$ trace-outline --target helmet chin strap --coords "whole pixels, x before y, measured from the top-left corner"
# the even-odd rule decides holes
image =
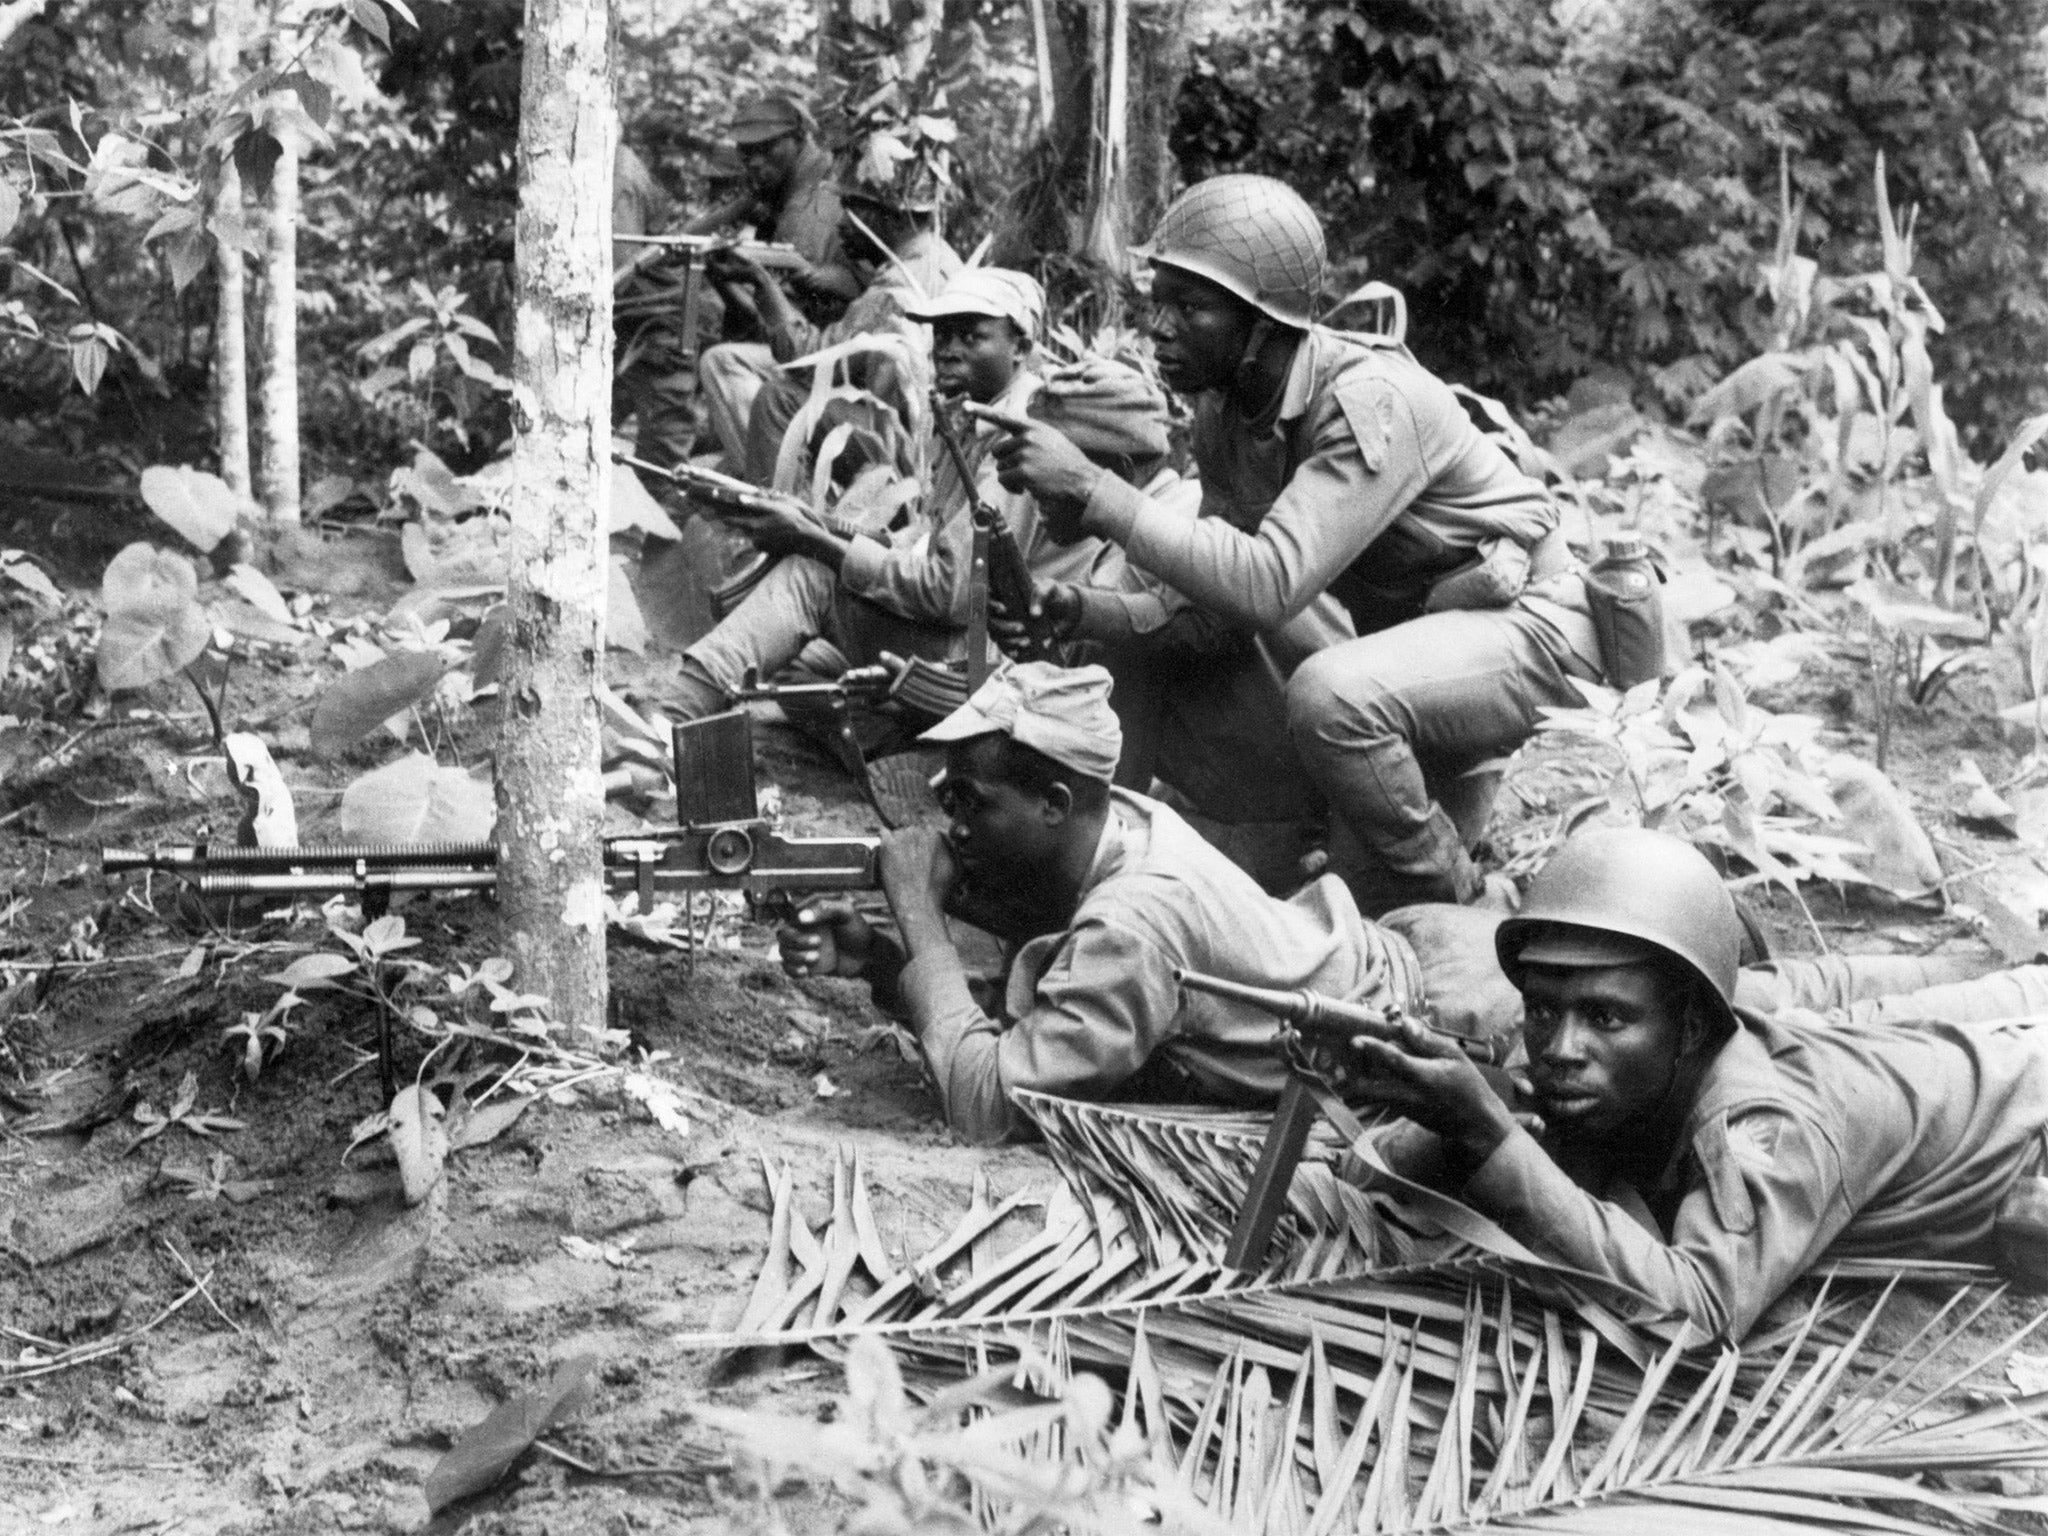
[[[1260,312],[1233,373],[1230,394],[1241,401],[1259,383],[1257,372],[1261,356],[1268,342],[1276,331],[1276,321]],[[1259,410],[1249,414],[1255,417],[1263,417],[1266,407],[1272,401],[1261,401]]]

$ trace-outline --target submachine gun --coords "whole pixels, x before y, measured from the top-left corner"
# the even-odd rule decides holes
[[[879,889],[878,839],[871,837],[793,838],[777,830],[760,814],[754,779],[750,717],[742,709],[675,726],[673,737],[678,825],[604,838],[603,863],[607,887],[616,894],[635,893],[641,913],[649,912],[660,895],[736,890],[779,908],[808,893]],[[185,881],[201,895],[299,896],[353,893],[369,919],[384,914],[394,894],[423,890],[484,891],[496,885],[499,850],[495,843],[408,845],[301,845],[265,848],[213,844],[159,847],[147,850],[102,849],[102,872],[161,871]]]
[[[703,234],[680,233],[653,235],[615,235],[617,243],[640,245],[647,249],[614,271],[614,291],[623,289],[634,279],[675,262],[681,265],[680,275],[620,299],[615,306],[615,319],[640,322],[679,308],[683,352],[690,357],[696,356],[705,265],[715,254],[732,250],[771,270],[800,270],[809,265],[795,246],[780,242],[756,242]]]
[[[934,390],[931,399],[933,423],[970,504],[973,525],[968,631],[967,678],[970,695],[985,680],[989,669],[988,610],[991,599],[1026,627],[1023,639],[1009,647],[1020,661],[1052,658],[1055,647],[1050,632],[1030,618],[1034,586],[1027,561],[1009,525],[980,494],[948,402]]]
[[[1361,1035],[1396,1037],[1405,1023],[1416,1022],[1460,1046],[1508,1103],[1515,1103],[1516,1089],[1502,1066],[1512,1046],[1505,1038],[1470,1038],[1408,1015],[1339,1000],[1306,990],[1291,991],[1251,986],[1183,968],[1175,971],[1176,982],[1185,989],[1228,998],[1274,1014],[1287,1024],[1279,1040],[1289,1074],[1225,1250],[1224,1264],[1244,1272],[1262,1269],[1279,1217],[1286,1209],[1290,1187],[1321,1106],[1319,1096],[1334,1091],[1332,1077],[1342,1067],[1350,1040]]]

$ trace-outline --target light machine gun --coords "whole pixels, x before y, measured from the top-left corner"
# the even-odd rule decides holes
[[[662,893],[681,893],[689,901],[700,891],[739,890],[777,906],[813,892],[879,889],[878,838],[807,838],[786,836],[760,815],[754,782],[750,718],[741,710],[678,725],[673,731],[679,824],[604,839],[603,860],[606,887],[616,894],[634,893],[644,915]],[[370,919],[387,911],[393,894],[422,890],[481,891],[496,887],[499,850],[494,843],[415,845],[306,845],[268,848],[215,845],[166,846],[148,850],[103,849],[102,872],[162,871],[186,881],[202,895],[285,896],[354,893]]]
[[[1288,1069],[1287,1080],[1225,1250],[1224,1264],[1242,1271],[1260,1270],[1319,1110],[1318,1091],[1333,1091],[1332,1077],[1345,1066],[1350,1041],[1357,1036],[1397,1037],[1404,1023],[1414,1021],[1455,1043],[1478,1063],[1483,1074],[1509,1104],[1515,1103],[1515,1086],[1501,1066],[1507,1055],[1508,1041],[1464,1036],[1407,1015],[1334,999],[1308,990],[1289,991],[1246,985],[1183,968],[1175,970],[1175,980],[1185,989],[1234,1000],[1275,1015],[1287,1024],[1278,1041]]]

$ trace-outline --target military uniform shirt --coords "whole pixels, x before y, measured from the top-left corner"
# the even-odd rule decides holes
[[[898,993],[919,1031],[928,1067],[950,1124],[969,1141],[988,1142],[1015,1135],[1027,1125],[1008,1098],[1019,1087],[1084,1099],[1110,1099],[1160,1055],[1178,1074],[1186,1096],[1216,1102],[1270,1102],[1283,1084],[1283,1065],[1273,1045],[1280,1025],[1272,1015],[1240,1003],[1181,990],[1173,975],[1180,966],[1255,985],[1312,989],[1334,997],[1384,1004],[1401,971],[1386,964],[1386,951],[1340,881],[1325,876],[1287,902],[1275,901],[1164,804],[1118,789],[1069,928],[1022,944],[1005,976],[1005,1018],[992,1018],[974,1001],[956,952],[949,947],[915,958],[902,972]]]
[[[2000,1203],[2018,1176],[2039,1171],[2048,1107],[2048,1031],[2020,1026],[1829,1026],[1808,1015],[1765,1016],[1742,1010],[1739,1029],[1710,1063],[1670,1164],[1654,1187],[1642,1188],[1581,1168],[1567,1173],[1527,1131],[1516,1130],[1465,1184],[1464,1197],[1528,1246],[1575,1268],[1618,1281],[1711,1334],[1738,1340],[1794,1279],[1826,1255],[1933,1259],[1981,1256]]]
[[[852,539],[840,573],[846,590],[910,619],[961,626],[968,623],[973,534],[972,500],[949,453],[935,432],[929,450],[931,484],[923,517],[889,543],[868,535]],[[1033,497],[1004,490],[997,479],[989,449],[999,430],[976,420],[960,442],[979,497],[1003,516],[1035,581],[1116,584],[1127,569],[1121,553],[1099,539],[1085,538],[1063,547],[1045,531]],[[1011,415],[1025,415],[1042,382],[1035,374],[1022,369],[990,407]],[[1174,496],[1183,484],[1173,475],[1158,493]],[[1190,492],[1178,496],[1183,507],[1192,499]]]
[[[814,143],[807,145],[793,166],[786,194],[770,218],[758,223],[763,237],[792,245],[812,264],[823,264],[837,254],[837,231],[841,216],[841,205],[834,176],[832,156],[821,146]]]
[[[1451,390],[1395,343],[1374,344],[1315,327],[1296,351],[1274,418],[1256,422],[1240,416],[1221,391],[1206,391],[1197,402],[1191,443],[1204,489],[1203,517],[1191,524],[1149,507],[1112,476],[1099,477],[1083,520],[1084,528],[1121,544],[1132,561],[1203,605],[1258,630],[1270,630],[1299,614],[1328,589],[1346,604],[1362,632],[1377,628],[1374,567],[1392,550],[1367,551],[1406,518],[1425,544],[1466,552],[1497,536],[1531,547],[1556,525],[1557,512],[1544,491],[1474,426]]]

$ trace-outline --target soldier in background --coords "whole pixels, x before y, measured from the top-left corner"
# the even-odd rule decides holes
[[[688,359],[689,343],[678,331],[679,317],[663,317],[629,327],[621,322],[621,354],[614,368],[613,420],[636,419],[636,453],[651,462],[667,465],[687,457],[696,435],[694,372]],[[674,202],[641,155],[622,139],[616,151],[613,180],[613,235],[630,236],[666,232],[674,218]],[[647,247],[615,239],[613,250],[614,273],[620,273],[641,259]],[[620,297],[629,297],[643,279],[637,275],[620,286]]]
[[[841,207],[830,153],[816,141],[814,123],[802,105],[787,95],[770,92],[743,105],[730,132],[744,175],[744,189],[733,203],[719,210],[719,223],[689,232],[708,234],[750,225],[757,239],[792,244],[812,267],[789,275],[799,305],[814,289],[848,298],[855,291],[851,272],[837,256]],[[730,465],[744,465],[747,422],[762,385],[779,363],[766,339],[725,340],[705,350],[698,362],[706,414]],[[712,273],[727,307],[755,316],[754,331],[762,330],[752,274],[720,268]]]
[[[841,179],[840,255],[863,286],[839,318],[822,325],[808,315],[791,287],[740,251],[719,253],[715,269],[729,286],[746,286],[768,332],[772,363],[779,366],[860,335],[895,334],[906,342],[901,366],[873,355],[851,361],[848,371],[855,382],[886,402],[921,398],[931,389],[928,328],[908,316],[908,309],[941,292],[963,263],[935,228],[941,187],[929,174],[912,169],[885,183]],[[783,436],[810,389],[809,374],[799,370],[754,383],[744,427],[737,413],[741,380],[721,365],[707,368],[704,377],[706,405],[734,471],[761,485],[770,484]]]

